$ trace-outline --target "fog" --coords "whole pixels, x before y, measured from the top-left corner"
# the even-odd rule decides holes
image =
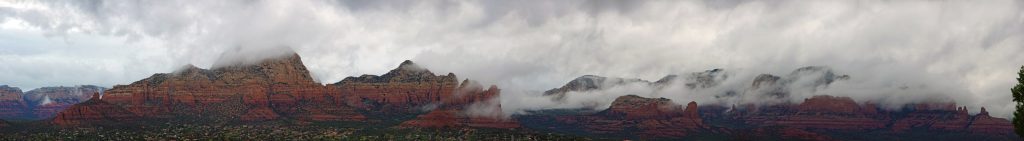
[[[1009,117],[1012,109],[1009,90],[1014,83],[1014,74],[1024,63],[1024,31],[1023,3],[1013,0],[950,1],[758,1],[736,0],[680,1],[375,1],[368,0],[310,1],[193,1],[175,0],[153,1],[56,0],[52,1],[0,1],[0,83],[29,89],[46,86],[94,84],[104,86],[130,83],[156,73],[166,73],[190,63],[203,68],[216,67],[220,60],[230,60],[224,63],[243,63],[276,55],[272,48],[288,47],[299,54],[315,78],[323,83],[334,83],[346,77],[364,74],[383,74],[405,60],[411,60],[439,75],[448,72],[489,85],[498,85],[503,91],[500,101],[503,111],[511,113],[527,109],[601,107],[618,96],[632,93],[653,97],[665,97],[681,103],[695,101],[701,104],[724,103],[750,103],[798,101],[814,95],[824,94],[851,97],[859,101],[873,101],[892,106],[913,102],[952,100],[971,109],[974,114],[984,105],[996,117]],[[671,73],[683,76],[716,68],[724,69],[730,76],[714,87],[695,89],[676,87],[654,89],[639,85],[610,88],[599,93],[573,94],[563,103],[554,103],[540,94],[583,75],[644,79],[653,81]],[[849,75],[850,79],[832,82],[829,86],[805,85],[807,81],[796,79],[786,88],[793,93],[785,98],[759,102],[757,95],[742,95],[730,98],[713,98],[719,94],[730,91],[744,92],[758,74],[770,74],[785,78],[794,70],[807,66],[827,66],[837,74]]]

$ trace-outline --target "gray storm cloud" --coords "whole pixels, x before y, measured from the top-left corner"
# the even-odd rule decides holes
[[[605,104],[616,96],[628,93],[650,93],[680,101],[696,101],[700,103],[741,102],[746,99],[714,99],[709,96],[747,85],[759,74],[787,75],[795,69],[806,66],[829,66],[838,74],[847,74],[851,78],[818,90],[796,93],[791,99],[797,100],[816,94],[838,95],[893,104],[938,99],[953,99],[974,109],[984,106],[996,116],[1008,117],[1012,107],[1008,94],[1017,70],[1024,62],[1024,18],[1023,2],[1011,0],[955,1],[565,1],[253,1],[246,0],[230,1],[140,1],[69,0],[65,1],[0,1],[0,83],[29,88],[53,85],[97,84],[101,85],[126,84],[154,73],[173,71],[177,65],[194,64],[200,67],[213,67],[228,52],[243,50],[266,50],[285,46],[295,50],[321,83],[332,83],[348,76],[383,73],[408,58],[435,72],[449,72],[487,84],[495,84],[503,89],[501,103],[506,111],[552,107],[574,107]],[[636,86],[615,88],[591,97],[571,97],[569,104],[549,103],[541,92],[561,85],[579,76],[590,74],[602,76],[656,80],[670,73],[683,75],[721,67],[734,75],[714,88],[691,90],[681,88],[658,90]],[[237,55],[234,61],[258,59],[260,55]],[[674,95],[654,93],[679,93]]]

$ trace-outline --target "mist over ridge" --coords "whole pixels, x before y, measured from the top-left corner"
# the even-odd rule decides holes
[[[910,102],[952,100],[971,109],[986,108],[996,117],[1010,117],[1009,88],[1024,56],[1016,55],[1024,51],[1024,19],[1021,1],[1005,0],[979,1],[691,1],[627,2],[605,1],[306,1],[233,1],[205,2],[169,0],[165,1],[26,1],[0,2],[0,42],[12,44],[0,47],[0,83],[29,89],[58,85],[96,84],[104,87],[129,83],[156,73],[172,72],[187,63],[202,68],[217,68],[220,59],[244,63],[276,56],[274,49],[284,45],[300,55],[314,78],[323,84],[338,82],[346,77],[387,72],[404,60],[412,60],[424,68],[440,74],[451,72],[487,85],[497,85],[502,89],[501,104],[508,109],[568,108],[587,105],[599,107],[619,95],[633,94],[669,98],[676,102],[696,101],[700,104],[798,101],[814,95],[848,96],[860,102],[873,101],[892,106]],[[656,90],[640,84],[611,88],[591,97],[570,95],[568,104],[531,102],[551,100],[542,93],[584,75],[656,81],[667,75],[684,76],[720,67],[729,76],[713,87],[692,89],[680,84]],[[821,87],[807,84],[816,80],[792,79],[790,97],[769,101],[753,101],[756,97],[713,98],[730,91],[743,94],[762,73],[786,78],[795,70],[807,66],[823,66],[849,78]]]

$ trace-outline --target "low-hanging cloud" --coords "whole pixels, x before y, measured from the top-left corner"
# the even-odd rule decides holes
[[[948,97],[973,109],[984,106],[996,116],[1008,117],[1012,108],[1007,91],[1014,82],[1014,74],[1024,61],[1024,31],[1024,3],[1013,0],[959,1],[568,1],[367,1],[361,0],[319,1],[186,1],[182,0],[142,1],[67,0],[63,1],[0,1],[0,63],[0,83],[30,88],[52,85],[98,84],[102,85],[125,84],[159,72],[168,72],[186,64],[212,68],[224,52],[240,49],[260,50],[284,46],[294,49],[321,83],[332,83],[348,76],[383,73],[407,58],[435,72],[454,72],[460,76],[503,88],[501,103],[505,110],[529,109],[545,90],[557,87],[578,76],[589,74],[604,76],[655,80],[669,74],[686,74],[722,67],[735,76],[719,85],[747,86],[756,75],[767,73],[783,76],[795,69],[806,66],[828,66],[838,73],[850,75],[850,80],[837,82],[826,89],[806,94],[829,94],[894,103],[917,101],[933,96]],[[674,101],[715,101],[696,94],[680,94]],[[614,93],[643,93],[650,89],[624,87]],[[576,100],[580,103],[607,100],[618,94]],[[694,93],[719,93],[727,90],[713,88]],[[808,96],[797,94],[796,99]]]

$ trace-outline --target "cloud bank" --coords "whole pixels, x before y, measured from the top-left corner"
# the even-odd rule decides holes
[[[974,109],[984,106],[995,116],[1008,117],[1012,108],[1008,92],[1019,66],[1024,65],[1024,14],[1024,3],[1013,0],[954,1],[751,1],[744,0],[686,1],[376,1],[369,0],[311,1],[191,1],[175,0],[153,1],[58,0],[54,1],[0,1],[0,72],[0,83],[29,88],[56,85],[98,84],[103,85],[125,84],[159,72],[168,72],[187,64],[211,68],[225,51],[260,50],[284,46],[294,49],[321,83],[332,83],[349,76],[384,73],[408,58],[435,72],[450,72],[487,84],[497,84],[504,90],[501,102],[505,110],[530,109],[543,90],[557,87],[574,78],[585,74],[654,80],[669,74],[686,74],[719,67],[734,73],[736,80],[721,85],[747,85],[756,75],[766,73],[784,75],[802,66],[828,66],[838,73],[851,75],[851,79],[826,90],[812,92],[853,97],[857,99],[880,99],[903,102],[934,96],[949,97]],[[694,96],[672,98],[677,101],[711,101]],[[648,89],[626,88],[617,93],[641,93]]]

